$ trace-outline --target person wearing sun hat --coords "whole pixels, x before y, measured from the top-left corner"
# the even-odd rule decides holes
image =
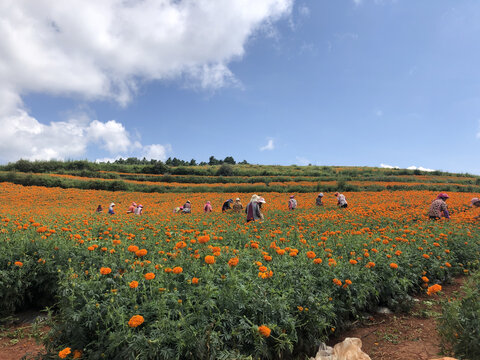
[[[254,194],[251,198],[250,202],[246,205],[245,212],[247,216],[246,221],[247,222],[260,220],[262,218],[262,214],[260,210],[259,201],[260,197],[258,195]]]
[[[470,202],[470,206],[473,208],[477,208],[480,207],[480,199],[477,197],[473,197],[475,198],[472,198]],[[474,219],[480,219],[480,213],[478,216],[474,217]]]
[[[222,212],[223,212],[227,211],[231,209],[231,204],[233,203],[233,199],[229,199],[223,203],[222,208]]]
[[[334,194],[337,198],[337,206],[341,208],[347,208],[348,206],[348,204],[344,195],[339,193],[340,192],[335,192],[335,194]]]
[[[296,209],[297,205],[297,200],[296,200],[294,195],[290,195],[290,198],[288,202],[288,206],[289,210],[291,210],[292,211]]]
[[[243,206],[240,201],[240,198],[236,198],[235,201],[235,203],[233,205],[233,211],[237,213],[240,213],[243,208]]]
[[[138,205],[135,209],[134,212],[135,215],[141,215],[143,210],[143,205],[139,204]]]
[[[188,199],[185,204],[184,203],[182,213],[191,213],[191,203]]]
[[[449,197],[448,194],[444,193],[439,193],[441,194],[438,194],[436,199],[432,202],[429,208],[428,215],[430,219],[434,220],[438,220],[442,217],[449,219],[450,217],[446,201]]]
[[[323,202],[322,202],[324,194],[323,193],[319,193],[317,197],[315,202],[316,206],[323,206]]]
[[[137,208],[137,204],[134,202],[132,202],[132,203],[129,208],[128,207],[127,213],[134,213],[136,208]]]
[[[115,214],[114,209],[115,204],[112,202],[109,207],[108,212],[108,214],[112,215]]]
[[[213,209],[212,208],[211,202],[210,201],[206,201],[205,205],[204,206],[204,212],[207,213],[212,212]]]

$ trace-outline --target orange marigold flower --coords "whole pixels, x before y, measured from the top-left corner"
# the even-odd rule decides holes
[[[112,271],[112,269],[108,267],[102,267],[100,268],[100,272],[102,275],[106,275],[111,273]]]
[[[140,326],[144,321],[144,320],[143,316],[139,315],[135,315],[131,317],[131,318],[128,322],[129,327],[133,327],[132,328]]]
[[[238,265],[239,261],[240,260],[236,257],[229,259],[228,264],[230,267],[234,267],[234,266]]]
[[[316,256],[316,254],[312,251],[308,251],[306,254],[309,259],[314,259]]]
[[[394,263],[390,263],[390,267],[393,269],[397,269],[398,268],[398,264]]]
[[[17,261],[13,264],[16,266],[21,267],[23,266],[23,263],[19,261]]]
[[[258,327],[258,330],[261,335],[265,337],[269,337],[271,333],[271,329],[265,325],[262,325]]]
[[[192,284],[198,284],[199,283],[199,279],[195,277],[193,277],[191,281]]]
[[[267,267],[263,266],[260,266],[259,269],[260,272],[266,272],[267,271]]]
[[[129,287],[132,288],[137,288],[139,284],[137,281],[132,281],[129,283]]]
[[[61,350],[58,354],[58,355],[60,358],[65,359],[71,352],[71,348],[69,347],[64,348],[66,349]]]
[[[334,277],[333,282],[334,284],[338,286],[341,286],[342,284],[342,283],[339,279],[335,278]]]
[[[423,254],[422,256],[426,259],[429,259],[431,257],[427,254]]]
[[[75,350],[73,354],[73,359],[80,359],[82,356],[82,351],[80,350]]]
[[[173,271],[174,274],[179,274],[183,272],[183,268],[181,267],[174,267],[172,271]]]
[[[350,264],[354,265],[358,263],[356,260],[352,259],[349,260]]]
[[[368,262],[366,266],[364,267],[370,268],[375,267],[376,264],[373,262]]]
[[[426,276],[422,276],[422,281],[426,283],[430,282],[429,281],[429,280]]]
[[[205,259],[205,263],[210,264],[214,264],[215,262],[215,257],[211,255],[206,255],[204,261]]]
[[[155,278],[155,274],[150,272],[151,273],[146,273],[144,276],[145,279],[147,280],[151,280]]]
[[[322,263],[322,259],[320,258],[316,258],[312,261],[316,264],[318,264]]]
[[[345,282],[346,285],[351,285],[352,283],[352,281],[348,279],[346,279]]]
[[[200,244],[205,243],[207,243],[210,239],[211,238],[207,235],[203,235],[205,236],[200,236],[198,237],[198,241]]]
[[[139,250],[138,246],[132,245],[131,245],[126,249],[130,252],[133,252],[134,253],[138,251]]]
[[[147,255],[148,251],[145,249],[141,249],[137,251],[136,250],[135,255],[138,257],[142,257],[146,255]]]
[[[431,295],[436,293],[442,290],[442,289],[441,285],[437,284],[436,284],[432,286],[430,286],[427,290],[427,295]]]
[[[449,262],[445,262],[445,264],[447,267],[451,267],[452,266]]]

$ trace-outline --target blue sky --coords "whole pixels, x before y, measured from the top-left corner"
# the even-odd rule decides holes
[[[7,104],[0,108],[0,124],[6,129],[0,147],[0,159],[3,163],[21,158],[102,159],[135,156],[164,160],[169,157],[206,162],[212,154],[219,159],[229,156],[252,163],[289,165],[294,164],[415,167],[480,174],[480,164],[477,160],[480,146],[480,49],[478,45],[480,2],[472,0],[443,1],[369,0],[265,0],[231,1],[227,10],[222,0],[198,1],[194,7],[191,1],[158,1],[164,5],[156,8],[153,0],[123,8],[114,0],[97,9],[94,1],[76,1],[69,8],[43,0],[43,12],[28,5],[1,5],[18,28],[9,27],[10,40],[0,40],[0,77],[6,85],[0,86],[0,100]],[[71,26],[75,14],[80,20]],[[21,40],[28,45],[15,45]]]

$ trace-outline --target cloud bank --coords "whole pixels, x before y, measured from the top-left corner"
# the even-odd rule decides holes
[[[421,165],[420,167],[414,166],[413,165],[408,167],[405,169],[412,170],[419,170],[427,172],[432,172],[437,170],[422,167]],[[381,163],[380,166],[382,168],[395,169],[399,169],[401,168],[397,166],[393,166],[386,164]]]
[[[246,42],[256,33],[291,12],[293,0],[145,0],[141,1],[133,0],[72,0],[68,1],[46,0],[6,0],[1,2],[0,41],[0,126],[4,130],[0,136],[0,161],[16,160],[20,157],[34,159],[70,158],[83,155],[90,144],[97,144],[113,155],[133,149],[157,156],[164,156],[169,146],[156,144],[144,146],[134,141],[123,126],[114,120],[103,122],[98,120],[88,121],[71,118],[64,122],[42,123],[29,113],[21,97],[30,93],[42,93],[80,98],[84,101],[97,100],[113,100],[126,107],[142,83],[150,81],[180,80],[200,89],[215,89],[238,83],[228,66],[230,62],[240,59],[244,55]]]

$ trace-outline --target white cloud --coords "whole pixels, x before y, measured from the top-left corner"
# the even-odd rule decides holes
[[[153,159],[158,160],[165,161],[167,158],[167,154],[172,151],[172,149],[170,145],[152,144],[154,145],[149,145],[144,147],[143,149],[144,153],[143,157],[144,157],[149,160]]]
[[[268,139],[268,140],[267,144],[261,147],[260,146],[260,151],[270,150],[274,150],[275,146],[274,144],[274,140],[272,139]]]
[[[111,153],[141,148],[141,144],[133,143],[123,125],[113,120],[102,122],[96,120],[88,124],[73,120],[43,124],[28,113],[21,97],[29,92],[79,97],[88,101],[112,99],[124,106],[132,99],[141,84],[149,81],[178,79],[188,82],[189,86],[204,89],[216,89],[228,85],[239,85],[238,81],[228,66],[231,61],[240,59],[244,55],[246,42],[259,31],[267,30],[275,34],[272,23],[292,12],[293,0],[207,0],[189,1],[167,0],[120,1],[116,0],[71,0],[67,1],[47,0],[7,0],[1,1],[0,42],[0,125],[2,129],[0,149],[0,160],[12,160],[20,158],[66,158],[84,155],[88,143],[98,143]]]
[[[397,166],[393,166],[386,164],[382,164],[384,163],[380,164],[381,169],[382,168],[393,169],[399,169],[399,167]]]
[[[405,169],[412,170],[419,170],[428,172],[432,172],[436,170],[432,169],[425,168],[421,166],[420,167],[414,166],[413,165],[408,167]],[[395,169],[399,169],[401,168],[397,166],[393,166],[386,164],[381,163],[380,166],[382,168]]]
[[[428,172],[432,172],[436,170],[433,169],[425,168],[421,166],[420,167],[414,166],[413,165],[406,168],[409,170],[419,170]]]
[[[298,12],[301,16],[306,17],[308,17],[309,16],[311,11],[310,10],[305,4],[300,4],[298,8]]]
[[[298,165],[305,166],[311,164],[311,161],[306,158],[298,156],[296,156],[296,162]]]
[[[362,3],[362,0],[353,0],[354,4],[358,6],[359,5]]]

